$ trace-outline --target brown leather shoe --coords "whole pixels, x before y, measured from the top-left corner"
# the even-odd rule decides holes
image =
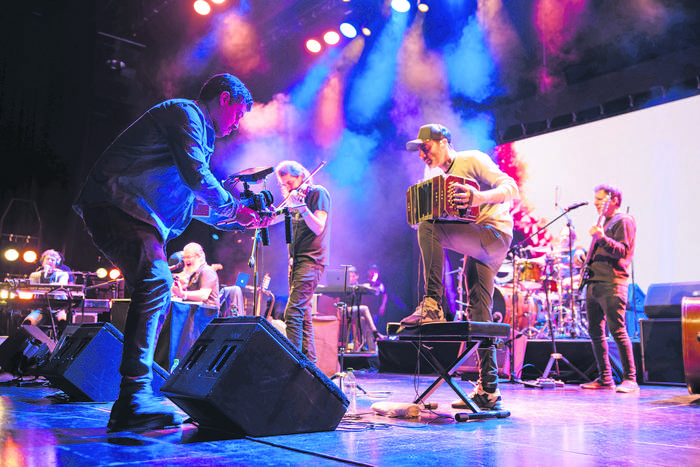
[[[582,384],[580,386],[581,389],[598,390],[615,390],[615,386],[613,383],[607,384],[603,383],[598,379],[591,382]]]

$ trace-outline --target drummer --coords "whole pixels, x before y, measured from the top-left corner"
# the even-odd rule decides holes
[[[559,265],[558,271],[560,278],[564,281],[570,281],[571,270],[569,266],[571,257],[570,252],[573,247],[573,258],[586,256],[586,251],[581,245],[576,243],[577,236],[575,230],[566,224],[560,231],[554,244],[553,255]],[[573,271],[574,281],[574,286],[577,287],[578,279],[580,279],[580,268],[574,267]]]

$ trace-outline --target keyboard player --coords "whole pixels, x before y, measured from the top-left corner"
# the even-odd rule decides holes
[[[38,270],[29,275],[30,289],[32,284],[47,284],[59,286],[72,284],[70,272],[62,269],[63,259],[62,255],[57,251],[52,249],[48,249],[42,253],[40,258],[41,266]],[[25,318],[22,324],[39,325],[47,317],[49,313],[55,313],[53,317],[55,321],[51,324],[56,324],[58,328],[58,334],[66,326],[68,317],[65,308],[58,309],[57,311],[52,310],[51,303],[52,298],[65,302],[68,297],[66,292],[57,287],[57,291],[41,291],[47,299],[47,305],[45,308],[32,310]]]

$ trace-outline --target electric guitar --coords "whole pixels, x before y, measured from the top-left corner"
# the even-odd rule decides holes
[[[582,265],[581,280],[578,289],[578,295],[580,296],[590,277],[590,265],[592,261],[594,248],[595,248],[597,241],[593,239],[587,253],[586,259]],[[612,195],[608,194],[604,202],[600,215],[596,224],[597,227],[602,229],[604,227],[605,219],[605,215],[609,207]]]

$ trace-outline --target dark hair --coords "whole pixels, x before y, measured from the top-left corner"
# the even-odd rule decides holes
[[[203,86],[200,91],[199,100],[204,102],[208,102],[219,97],[222,92],[228,91],[231,95],[231,102],[240,103],[245,103],[249,112],[253,104],[253,99],[251,94],[242,81],[236,77],[227,73],[213,75]]]
[[[604,191],[610,195],[612,202],[616,199],[619,205],[623,204],[622,203],[622,196],[621,191],[617,188],[606,184],[602,184],[595,187],[594,192]]]

